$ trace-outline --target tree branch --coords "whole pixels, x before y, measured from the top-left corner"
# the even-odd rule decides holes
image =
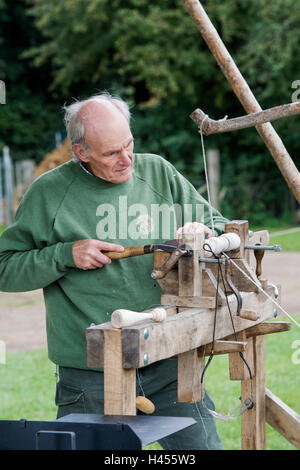
[[[182,0],[196,24],[198,29],[208,46],[236,95],[247,113],[250,114],[262,111],[260,106],[234,61],[202,6],[198,0]],[[256,125],[257,130],[270,152],[289,187],[298,202],[300,203],[300,173],[285,147],[283,143],[270,122]]]
[[[201,128],[204,135],[208,135],[239,130],[251,127],[268,122],[271,122],[283,118],[298,114],[300,114],[300,102],[293,103],[277,106],[266,110],[250,114],[240,117],[228,120],[227,119],[215,120],[209,118],[201,109],[196,109],[190,116],[193,121]]]

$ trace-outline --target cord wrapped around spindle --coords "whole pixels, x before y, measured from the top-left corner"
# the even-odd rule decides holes
[[[225,233],[218,237],[211,237],[205,241],[204,249],[205,257],[211,257],[213,253],[218,256],[221,252],[225,252],[237,249],[240,245],[240,237],[236,233],[230,232],[232,233]],[[211,252],[209,249],[206,245],[210,246]]]

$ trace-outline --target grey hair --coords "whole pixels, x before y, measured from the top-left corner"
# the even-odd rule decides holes
[[[67,132],[67,136],[71,147],[74,158],[78,160],[78,157],[73,153],[73,144],[80,144],[88,154],[89,150],[85,140],[85,129],[83,120],[81,119],[80,112],[83,106],[90,102],[109,103],[116,107],[124,116],[129,124],[131,115],[128,104],[119,97],[117,96],[113,96],[107,92],[103,92],[92,96],[82,101],[76,100],[73,104],[63,107],[64,111],[65,111],[64,120]]]

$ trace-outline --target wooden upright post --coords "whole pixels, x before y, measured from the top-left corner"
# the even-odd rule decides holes
[[[243,403],[247,398],[252,396],[254,403],[253,407],[245,412],[241,418],[241,430],[242,450],[263,450],[266,448],[265,425],[266,421],[265,402],[265,336],[254,336],[252,344],[253,349],[254,365],[252,372],[253,376],[252,383],[252,387],[250,378],[241,381],[241,399]]]
[[[122,365],[122,329],[105,329],[104,334],[105,347],[104,350],[104,414],[109,415],[136,415],[136,369],[124,369]]]
[[[178,244],[185,244],[187,248],[193,250],[192,256],[188,257],[183,257],[178,261],[179,296],[194,296],[198,297],[202,295],[202,268],[199,262],[199,258],[203,252],[204,234],[184,234]],[[201,400],[201,392],[200,383],[201,375],[204,365],[204,357],[199,357],[197,349],[193,349],[178,355],[178,401],[183,402],[192,402]],[[179,308],[179,311],[186,310],[186,308]]]

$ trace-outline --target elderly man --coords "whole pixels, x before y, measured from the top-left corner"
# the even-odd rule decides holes
[[[171,238],[183,231],[203,230],[210,237],[208,204],[185,178],[166,160],[156,155],[133,153],[134,141],[130,128],[130,114],[126,102],[103,93],[65,108],[65,120],[74,159],[43,175],[33,183],[21,201],[14,223],[0,237],[0,289],[9,292],[26,291],[43,288],[46,307],[46,321],[49,358],[60,368],[56,396],[59,417],[71,413],[103,413],[103,371],[87,369],[85,332],[91,323],[98,324],[109,321],[111,313],[118,308],[144,310],[160,303],[161,289],[150,277],[153,261],[151,255],[114,261],[105,255],[106,251],[122,251],[125,246],[162,242],[166,233]],[[164,439],[160,442],[164,449],[220,449],[221,444],[213,419],[202,404],[177,403],[177,362],[165,360],[137,370],[137,395],[144,394],[153,401],[158,415],[193,416],[198,424]],[[215,234],[222,233],[226,221],[217,211],[213,210]],[[214,407],[208,393],[206,399],[208,408]],[[177,208],[184,208],[184,220],[177,220],[183,214]]]

